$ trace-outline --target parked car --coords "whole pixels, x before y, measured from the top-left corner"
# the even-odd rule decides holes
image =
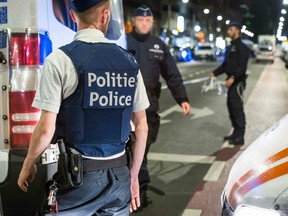
[[[200,43],[196,46],[195,46],[193,55],[195,60],[204,60],[202,59],[214,61],[216,60],[216,50],[215,46],[211,43]]]
[[[271,61],[273,64],[274,62],[274,54],[273,47],[271,46],[259,46],[256,53],[256,62],[259,62],[260,60]]]

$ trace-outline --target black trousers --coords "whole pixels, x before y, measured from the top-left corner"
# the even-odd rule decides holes
[[[244,104],[243,95],[245,87],[245,83],[243,82],[233,84],[228,90],[227,105],[231,122],[234,129],[233,134],[233,136],[238,137],[244,137],[245,131],[245,127],[246,123],[244,109]]]
[[[146,111],[148,128],[148,133],[146,147],[144,156],[142,164],[140,169],[138,178],[139,178],[140,191],[142,192],[147,190],[148,184],[151,182],[150,177],[147,165],[148,160],[147,157],[149,150],[151,146],[156,140],[158,132],[160,125],[160,116],[156,113],[158,112],[152,112],[148,111],[147,113]]]

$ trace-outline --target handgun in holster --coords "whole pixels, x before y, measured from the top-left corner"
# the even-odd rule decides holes
[[[136,135],[134,131],[131,131],[129,135],[129,138],[126,144],[126,152],[127,156],[128,166],[130,169],[132,166],[133,157],[132,152],[132,146],[135,144],[136,140]]]
[[[66,152],[66,147],[64,141],[61,139],[57,141],[59,148],[60,152],[58,162],[58,169],[57,173],[53,176],[53,178],[57,183],[62,191],[62,189],[78,187],[83,183],[83,159],[81,154],[72,154],[67,148]]]

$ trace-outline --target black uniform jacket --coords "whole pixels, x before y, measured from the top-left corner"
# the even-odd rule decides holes
[[[142,74],[148,97],[149,98],[150,106],[147,111],[159,111],[159,98],[161,89],[161,85],[159,81],[161,75],[165,80],[173,96],[179,105],[183,102],[188,102],[188,98],[182,78],[174,60],[169,51],[169,49],[161,39],[157,37],[150,34],[146,35],[139,35],[134,31],[131,33],[127,34],[127,43],[128,51],[132,53],[137,61],[140,65],[140,69]]]
[[[248,48],[241,40],[241,38],[237,38],[237,39],[232,41],[230,46],[227,50],[225,55],[225,59],[222,65],[213,72],[215,76],[217,76],[221,74],[226,73],[229,79],[232,75],[235,79],[235,83],[237,83],[241,81],[245,81],[246,77],[246,73],[250,52]]]

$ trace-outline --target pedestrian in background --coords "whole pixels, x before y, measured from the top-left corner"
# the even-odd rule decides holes
[[[231,122],[234,129],[232,134],[223,138],[225,141],[229,141],[230,144],[239,145],[244,144],[245,126],[246,125],[244,109],[244,96],[243,96],[246,85],[247,74],[246,73],[250,52],[248,48],[242,41],[240,36],[242,25],[237,22],[232,22],[229,24],[228,33],[229,37],[232,39],[230,47],[226,50],[225,59],[221,66],[216,69],[213,73],[208,76],[211,78],[226,73],[227,77],[225,86],[229,89],[228,90],[227,105]]]
[[[63,168],[69,172],[63,173],[57,172],[60,176],[54,185],[50,189],[51,199],[58,202],[58,210],[52,209],[52,205],[42,213],[46,215],[53,215],[54,211],[58,211],[57,215],[65,216],[80,215],[84,216],[103,215],[128,216],[130,211],[136,210],[140,205],[138,174],[143,158],[148,130],[145,109],[149,107],[149,103],[141,74],[133,56],[125,50],[110,42],[104,36],[107,31],[111,10],[110,0],[72,0],[70,13],[73,20],[77,23],[78,29],[73,42],[56,50],[48,56],[43,66],[41,81],[32,105],[42,110],[40,119],[32,137],[27,156],[18,179],[18,185],[23,191],[27,192],[30,184],[33,180],[37,170],[35,164],[39,159],[44,150],[52,143],[63,138],[71,165]],[[135,131],[137,138],[136,142],[131,148],[133,156],[132,166],[129,171],[125,149],[130,131],[130,119],[135,124]],[[83,180],[76,187],[72,184],[62,188],[65,175],[77,176],[80,180],[83,172]],[[83,168],[82,173],[78,174],[81,170],[83,162]],[[47,203],[50,199],[43,201]]]
[[[148,129],[149,127],[145,154],[143,162],[140,170],[139,177],[141,199],[142,207],[146,207],[150,203],[152,203],[151,199],[147,197],[146,193],[148,185],[150,182],[150,178],[147,166],[147,156],[151,144],[155,142],[160,124],[160,117],[158,113],[159,109],[159,100],[161,89],[161,84],[159,81],[161,75],[167,83],[168,87],[177,103],[182,107],[184,116],[188,115],[190,110],[190,106],[187,94],[182,79],[181,75],[172,56],[169,51],[169,49],[160,38],[152,35],[151,32],[153,25],[153,15],[151,9],[144,4],[136,9],[133,19],[133,29],[132,33],[127,34],[127,41],[128,49],[134,56],[138,63],[139,63],[150,104],[150,107],[146,110]]]

